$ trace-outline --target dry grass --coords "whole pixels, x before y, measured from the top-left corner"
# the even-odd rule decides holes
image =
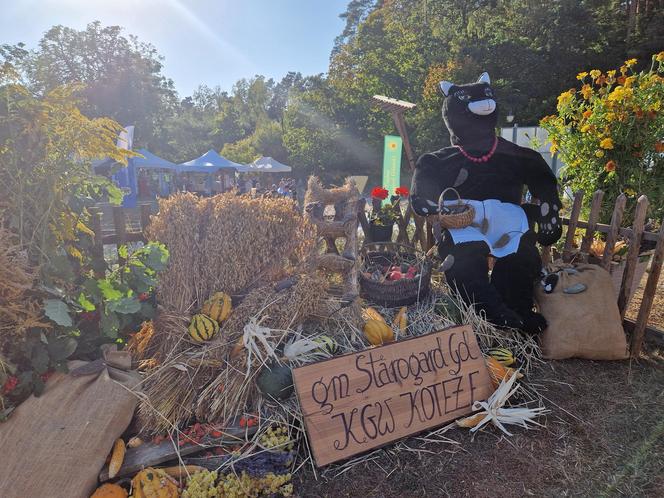
[[[0,228],[0,353],[5,346],[16,347],[16,342],[21,340],[24,336],[26,331],[31,328],[50,328],[48,321],[43,317],[41,299],[35,291],[34,286],[39,273],[39,269],[30,265],[26,254],[8,231]]]

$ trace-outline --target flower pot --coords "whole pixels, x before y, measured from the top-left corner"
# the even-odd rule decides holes
[[[369,235],[372,242],[391,242],[394,224],[388,225],[377,225],[370,221],[369,228]]]

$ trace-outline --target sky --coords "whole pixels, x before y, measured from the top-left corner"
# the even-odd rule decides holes
[[[334,39],[343,29],[345,22],[338,17],[344,11],[349,0],[1,0],[3,14],[0,18],[0,43],[25,43],[28,48],[35,48],[40,38],[51,26],[59,24],[82,30],[90,21],[99,20],[104,25],[119,25],[125,27],[125,34],[136,34],[141,41],[152,43],[165,59],[163,73],[173,80],[180,97],[190,95],[199,84],[218,85],[229,91],[236,80],[261,74],[278,80],[289,71],[298,71],[306,75],[326,72]]]

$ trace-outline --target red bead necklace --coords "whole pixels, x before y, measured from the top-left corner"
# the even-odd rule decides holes
[[[473,162],[478,163],[487,162],[492,157],[495,152],[497,148],[498,141],[497,137],[494,137],[494,142],[489,152],[481,157],[476,157],[471,155],[460,145],[455,145],[460,151],[464,157]]]

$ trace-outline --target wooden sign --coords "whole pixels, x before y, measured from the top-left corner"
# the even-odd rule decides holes
[[[471,412],[474,401],[487,399],[493,391],[488,372],[471,326],[459,326],[422,336],[326,360],[294,369],[294,381],[311,447],[318,466],[322,466],[383,445],[396,440],[442,424]]]

